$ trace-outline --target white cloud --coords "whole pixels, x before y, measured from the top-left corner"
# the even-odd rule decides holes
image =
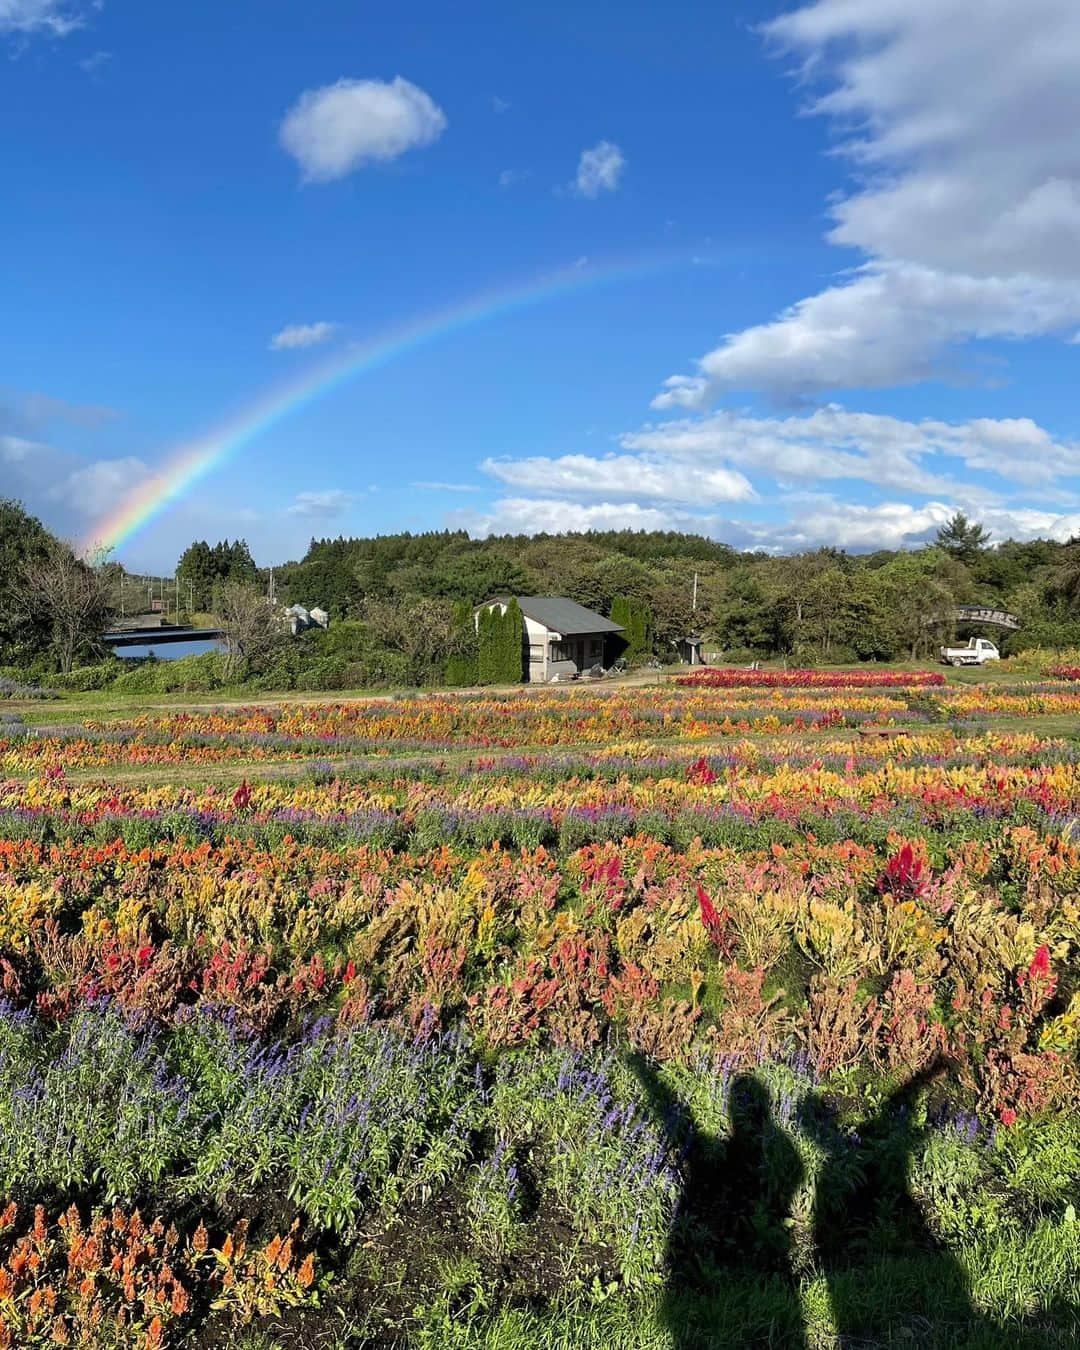
[[[273,350],[283,350],[305,348],[320,344],[330,339],[337,330],[338,325],[324,320],[314,323],[288,325],[272,336],[269,346]]]
[[[471,493],[479,490],[477,485],[464,483],[426,480],[413,481],[411,486],[418,489],[430,491],[464,493]]]
[[[498,183],[501,188],[506,188],[514,186],[527,180],[531,177],[531,171],[511,168],[501,170],[498,179]]]
[[[78,404],[46,394],[32,392],[15,397],[11,414],[26,425],[36,427],[55,422],[63,422],[83,428],[96,428],[120,416],[117,410],[106,406],[93,404]]]
[[[553,499],[504,498],[496,501],[487,513],[465,511],[452,513],[449,523],[468,529],[473,535],[482,537],[492,534],[526,534],[572,532],[613,529],[653,530],[671,528],[672,513],[662,509],[631,503],[600,502],[588,505]]]
[[[617,190],[626,165],[626,160],[620,148],[610,141],[602,140],[596,145],[581,152],[574,188],[577,194],[593,200],[603,192],[613,192]]]
[[[1080,168],[1074,130],[1080,119],[1080,6],[1072,0],[983,0],[975,22],[970,0],[816,0],[765,26],[772,39],[804,59],[804,76],[826,86],[808,110],[829,118],[847,135],[841,146],[859,173],[859,187],[833,205],[832,242],[858,250],[864,260],[853,276],[797,303],[774,320],[731,335],[701,360],[696,374],[674,378],[656,400],[659,407],[702,407],[712,395],[734,388],[763,388],[784,396],[842,387],[891,386],[947,372],[950,349],[974,339],[1062,335],[1080,320]]]
[[[558,458],[486,459],[481,466],[483,470],[512,487],[556,496],[595,497],[610,500],[641,498],[665,502],[711,504],[716,502],[749,500],[755,494],[744,474],[726,467],[671,461],[660,457],[615,455],[598,458],[581,455],[566,455]]]
[[[0,459],[11,465],[21,464],[27,461],[35,454],[47,450],[45,446],[18,436],[3,433],[0,437]]]
[[[510,102],[498,96],[492,96],[491,101],[492,110],[497,114],[505,113],[511,106]]]
[[[77,515],[86,518],[100,516],[151,474],[145,462],[133,457],[99,460],[74,470],[50,486],[47,494],[50,501],[61,505]]]
[[[939,527],[954,515],[955,506],[936,501],[917,506],[902,502],[887,502],[869,506],[823,499],[818,505],[799,511],[797,519],[774,525],[759,526],[750,530],[763,547],[785,552],[827,546],[840,547],[853,552],[916,547],[931,540]]]
[[[327,489],[316,491],[305,491],[298,493],[293,502],[287,509],[287,514],[291,516],[317,518],[329,518],[343,515],[357,500],[357,494],[341,489]]]
[[[392,161],[408,150],[435,142],[447,126],[447,118],[426,92],[399,76],[392,81],[341,79],[334,84],[304,92],[284,117],[280,131],[281,145],[298,161],[306,181],[326,182],[341,178],[367,163]]]
[[[1060,478],[1080,476],[1080,443],[1058,440],[1031,419],[975,419],[957,424],[929,418],[916,422],[885,415],[849,411],[834,404],[804,415],[784,417],[754,417],[721,410],[709,416],[659,423],[621,437],[624,448],[663,456],[669,461],[714,460],[775,478],[805,481],[860,480],[884,487],[929,495],[960,490],[955,483],[926,466],[947,458],[968,469],[993,473],[1001,479],[1031,487],[1052,487]]]
[[[937,528],[959,508],[984,523],[996,539],[1046,537],[1065,539],[1080,530],[1080,442],[1057,438],[1031,419],[909,420],[882,414],[851,411],[834,404],[798,415],[765,417],[727,411],[644,426],[619,438],[624,453],[485,459],[480,468],[516,494],[497,500],[489,510],[456,512],[453,520],[481,533],[531,532],[597,528],[674,529],[709,535],[739,547],[781,552],[830,545],[855,551],[915,547],[932,539]],[[858,502],[842,501],[834,494],[842,483],[866,484]],[[719,507],[739,502],[747,514],[721,514]]]
[[[98,50],[79,62],[80,69],[89,74],[93,74],[109,63],[112,58],[112,53],[106,50]]]
[[[143,461],[135,457],[106,458],[89,461],[42,441],[32,440],[16,434],[2,433],[0,437],[0,463],[3,467],[2,494],[23,501],[32,512],[40,514],[63,533],[78,531],[86,520],[102,514],[120,497],[145,480],[152,472]]]
[[[530,534],[613,529],[674,530],[704,535],[739,549],[783,553],[830,546],[856,553],[919,547],[928,542],[964,502],[931,501],[917,506],[906,502],[888,501],[872,505],[851,504],[825,496],[808,495],[799,499],[797,517],[784,520],[752,520],[630,502],[602,502],[590,504],[552,498],[513,497],[496,500],[486,512],[460,511],[450,513],[447,524],[481,536],[496,534]],[[1080,513],[1055,513],[1023,509],[986,511],[980,518],[997,540],[1047,537],[1064,540],[1080,533]]]
[[[742,524],[738,526],[753,543],[742,546],[758,546],[781,553],[827,546],[839,547],[852,552],[913,548],[932,541],[938,528],[966,503],[933,501],[920,505],[893,501],[864,506],[825,498],[800,511],[797,519],[773,524]],[[1065,541],[1080,530],[1080,514],[1041,512],[1022,508],[1015,510],[1000,509],[981,512],[979,517],[996,541],[1047,537]]]
[[[655,408],[703,407],[715,393],[728,389],[764,388],[785,398],[825,389],[890,387],[925,380],[941,370],[940,363],[950,344],[991,337],[1028,338],[1055,331],[1080,319],[1080,279],[1074,289],[1027,277],[981,277],[936,271],[916,263],[871,263],[850,280],[797,303],[777,320],[732,335],[698,362],[698,375],[673,377],[652,403]]]
[[[60,37],[66,36],[83,25],[84,21],[78,8],[69,4],[64,0],[0,0],[0,34],[24,34],[44,33]]]

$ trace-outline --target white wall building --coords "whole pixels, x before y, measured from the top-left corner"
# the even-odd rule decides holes
[[[525,646],[523,661],[529,682],[548,682],[557,677],[561,680],[573,677],[604,661],[605,640],[623,631],[622,626],[564,597],[517,596],[524,620],[523,642]],[[510,597],[496,597],[479,607],[478,611],[495,607],[504,612]]]

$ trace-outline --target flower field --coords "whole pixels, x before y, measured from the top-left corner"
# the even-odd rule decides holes
[[[703,667],[690,674],[678,677],[675,682],[679,687],[723,689],[750,688],[827,688],[846,689],[869,688],[926,688],[942,686],[947,682],[940,672],[908,672],[861,670],[834,671],[811,669],[798,670],[744,669],[725,667]]]
[[[1080,706],[1075,682],[946,684],[937,676],[823,683],[810,679],[355,702],[173,710],[76,722],[57,704],[0,719],[0,1346],[587,1346],[1076,1344],[1080,1250],[1080,742],[1067,731]]]

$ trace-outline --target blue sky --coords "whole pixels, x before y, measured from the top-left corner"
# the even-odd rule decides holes
[[[958,506],[984,519],[997,537],[1080,533],[1080,428],[1075,407],[1080,321],[1080,13],[1073,0],[819,0],[812,4],[417,4],[390,10],[348,0],[192,0],[182,9],[132,0],[0,0],[3,208],[0,262],[0,492],[19,496],[61,533],[87,539],[122,494],[137,490],[177,449],[325,359],[431,313],[577,266],[582,285],[421,344],[298,409],[223,463],[118,552],[133,567],[169,568],[191,538],[246,535],[261,563],[301,555],[310,536],[464,526],[476,532],[618,525],[693,528],[744,547],[916,545]]]

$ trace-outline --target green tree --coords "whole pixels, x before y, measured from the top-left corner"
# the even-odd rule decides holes
[[[991,537],[981,524],[969,520],[964,511],[957,511],[946,523],[937,530],[935,542],[938,547],[959,561],[969,566],[974,565],[982,552],[988,546]]]
[[[1062,547],[1048,577],[1047,592],[1050,599],[1057,602],[1067,609],[1074,610],[1080,605],[1080,538],[1073,537]]]
[[[460,601],[453,608],[450,647],[445,674],[445,683],[452,687],[467,687],[478,683],[479,675],[478,665],[479,643],[473,608],[467,601]]]
[[[401,670],[406,683],[419,686],[439,684],[443,682],[455,639],[453,615],[449,606],[428,597],[405,599],[372,598],[365,600],[361,606],[361,617],[369,636],[369,650],[380,648],[397,656],[396,668]]]
[[[0,664],[22,664],[47,651],[51,641],[51,622],[43,606],[23,606],[17,600],[23,590],[26,569],[33,564],[44,562],[58,542],[39,520],[14,501],[0,498]]]
[[[953,628],[952,612],[958,599],[947,580],[948,568],[941,553],[934,549],[926,549],[918,553],[900,554],[879,570],[878,576],[891,616],[892,656],[915,660],[949,638]]]
[[[477,683],[485,686],[494,683],[494,631],[497,610],[490,605],[479,610],[477,618],[478,642],[477,669]]]
[[[105,651],[102,637],[112,617],[112,586],[108,575],[80,560],[68,545],[53,539],[43,555],[24,564],[15,584],[15,607],[28,618],[41,614],[49,624],[49,646],[61,671],[68,674],[79,656],[100,657]]]
[[[628,659],[639,659],[652,653],[654,645],[652,611],[647,601],[636,597],[617,595],[611,603],[610,618],[623,627],[622,637],[626,644],[625,655]]]
[[[205,611],[211,607],[214,585],[221,579],[215,567],[214,556],[208,541],[194,541],[181,555],[176,568],[176,575],[181,591],[192,610]]]
[[[482,685],[517,683],[521,681],[523,673],[523,618],[517,599],[512,597],[504,608],[497,604],[484,607],[479,613],[478,632],[477,682]]]
[[[500,682],[511,683],[520,683],[523,676],[524,619],[517,597],[511,597],[502,620],[501,663]]]
[[[236,581],[226,581],[217,588],[216,614],[224,636],[226,651],[226,673],[228,678],[238,680],[262,674],[273,664],[275,658],[290,639],[287,635],[277,608],[259,588]]]
[[[181,597],[197,610],[217,609],[226,602],[222,589],[228,583],[254,587],[258,579],[257,569],[246,542],[223,540],[211,546],[205,541],[196,541],[187,548],[178,560],[176,571]]]

